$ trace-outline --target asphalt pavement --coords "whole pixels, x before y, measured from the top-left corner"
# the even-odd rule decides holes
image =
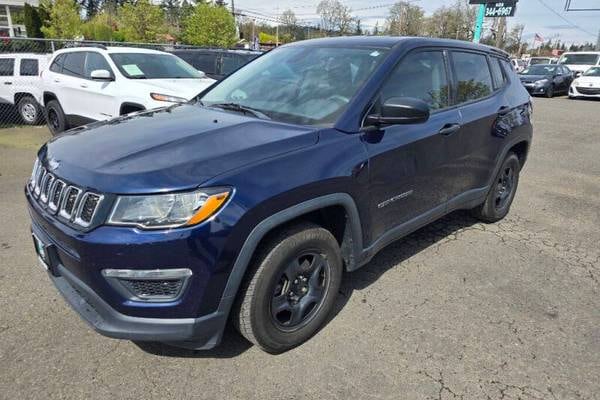
[[[335,317],[309,342],[280,356],[267,355],[244,340],[230,327],[220,348],[205,352],[178,349],[159,344],[141,344],[105,338],[93,332],[65,303],[35,259],[22,187],[30,173],[37,146],[49,137],[44,127],[0,129],[0,399],[256,399],[600,399],[600,101],[572,101],[564,98],[534,99],[535,136],[529,160],[522,174],[516,198],[508,218],[496,224],[481,224],[459,211],[389,246],[363,269],[346,275],[338,299]]]

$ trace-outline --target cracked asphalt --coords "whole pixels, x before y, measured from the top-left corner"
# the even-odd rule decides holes
[[[365,268],[345,276],[334,317],[317,336],[300,347],[279,356],[268,355],[249,345],[230,328],[221,347],[209,352],[186,351],[157,344],[139,344],[105,338],[91,331],[67,306],[36,262],[28,230],[29,223],[22,188],[30,172],[36,146],[48,137],[45,128],[0,129],[0,399],[148,399],[153,398],[254,399],[600,399],[600,119],[600,102],[557,99],[535,99],[535,139],[511,212],[503,222],[487,225],[478,222],[459,211],[387,247]]]

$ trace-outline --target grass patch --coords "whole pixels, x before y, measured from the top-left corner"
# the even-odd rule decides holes
[[[51,136],[46,126],[28,126],[24,127],[13,127],[0,129],[0,146],[24,149],[31,149],[36,150],[52,137]]]

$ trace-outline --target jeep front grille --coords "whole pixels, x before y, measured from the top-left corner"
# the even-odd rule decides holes
[[[88,227],[92,222],[94,216],[104,196],[83,189],[74,185],[70,185],[65,182],[46,170],[39,161],[36,161],[28,186],[38,204],[44,206],[52,214],[56,213],[69,222],[84,227]]]

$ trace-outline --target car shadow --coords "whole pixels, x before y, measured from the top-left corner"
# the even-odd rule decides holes
[[[355,290],[362,290],[375,282],[387,271],[420,252],[455,234],[460,230],[479,222],[466,211],[456,211],[438,220],[391,244],[377,254],[369,263],[358,270],[344,275],[333,310],[322,328],[328,324],[344,307],[351,297]],[[193,350],[176,347],[162,343],[152,342],[134,342],[141,350],[154,355],[165,357],[196,358],[232,358],[242,354],[253,345],[244,338],[228,323],[221,344],[214,349],[208,350]]]

